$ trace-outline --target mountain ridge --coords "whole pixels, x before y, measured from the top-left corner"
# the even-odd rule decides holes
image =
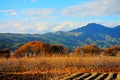
[[[95,44],[100,47],[109,47],[113,45],[120,45],[120,27],[119,25],[113,28],[109,28],[103,25],[94,23],[90,23],[85,26],[83,26],[77,29],[74,29],[69,31],[63,32],[65,31],[58,31],[54,33],[50,32],[52,33],[38,34],[23,34],[7,33],[0,33],[0,49],[7,47],[12,49],[10,50],[14,50],[18,48],[25,43],[31,41],[41,41],[52,44],[61,44],[66,47],[70,47],[72,49],[76,47],[77,46],[82,46],[90,44]]]
[[[80,28],[72,30],[70,32],[81,32],[82,31],[83,33],[85,33],[85,34],[88,33],[89,35],[97,34],[97,33],[107,34],[107,35],[111,35],[112,37],[118,37],[119,38],[120,36],[119,30],[120,30],[120,26],[117,26],[113,28],[110,28],[99,24],[96,24],[96,23],[90,23],[87,25]],[[117,35],[119,33],[119,35]],[[117,36],[115,36],[116,34]],[[117,33],[117,34],[116,33]]]

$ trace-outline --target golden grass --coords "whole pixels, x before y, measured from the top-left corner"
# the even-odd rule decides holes
[[[36,73],[45,74],[54,74],[55,77],[59,75],[67,75],[72,73],[85,72],[120,72],[120,57],[97,57],[93,56],[95,57],[45,57],[29,58],[12,58],[8,59],[0,58],[0,73],[6,73],[23,74],[38,74]]]

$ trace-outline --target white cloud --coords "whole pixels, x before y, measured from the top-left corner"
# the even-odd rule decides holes
[[[85,21],[81,22],[77,21],[72,21],[56,22],[35,22],[19,21],[10,21],[6,22],[0,22],[0,32],[3,33],[3,32],[6,33],[10,32],[11,33],[35,33],[33,34],[37,33],[41,33],[41,34],[49,32],[64,31],[68,31],[74,29],[79,28],[83,26],[88,24],[89,23],[95,22],[95,21]],[[104,25],[109,27],[109,26],[111,27],[116,26],[120,24],[120,21],[114,22],[107,22],[107,23],[100,21],[96,21],[97,22],[96,23]]]
[[[96,17],[100,16],[115,15],[120,15],[120,0],[113,0],[115,1],[111,0],[93,0],[93,1],[85,3],[82,5],[77,5],[69,7],[63,10],[62,13],[63,15],[77,17],[86,17],[91,16]]]
[[[92,16],[92,18],[97,17],[97,18],[101,17],[106,16],[109,18],[109,16],[113,15],[118,16],[120,16],[120,8],[118,7],[120,7],[119,3],[120,5],[120,0],[113,0],[115,1],[111,0],[92,0],[83,4],[80,4],[69,7],[66,8],[61,10],[62,9],[50,8],[32,8],[17,10],[12,9],[0,10],[0,13],[4,13],[5,16],[10,16],[20,17],[20,19],[26,18],[26,20],[30,20],[34,19],[32,20],[37,21],[43,20],[44,21],[52,20],[50,21],[55,20],[59,20],[57,21],[65,20],[63,21],[68,20],[73,20],[73,18],[77,20],[77,19],[81,19],[82,21],[83,17],[85,19],[89,19],[89,21]],[[32,2],[37,1],[35,0],[29,0]],[[101,18],[99,19],[104,19],[102,18]],[[6,18],[8,17],[4,17]]]
[[[106,25],[104,26],[111,27],[112,28],[117,26],[120,25],[120,21],[114,21],[116,22],[112,21],[110,22],[101,22],[101,24]]]
[[[12,9],[8,9],[6,10],[0,10],[0,13],[11,12],[15,11]]]
[[[29,20],[32,19],[30,20],[34,19],[35,21],[38,20],[52,20],[57,18],[59,16],[57,14],[60,12],[56,9],[52,8],[46,8],[42,9],[38,8],[29,8],[27,9],[16,10],[12,9],[0,10],[0,14],[1,12],[3,16],[11,16],[15,18],[15,17],[19,18],[19,17],[23,18],[27,20]]]
[[[57,12],[57,9],[53,9],[49,8],[51,9],[46,8],[44,9],[35,8],[31,9],[26,9],[22,10],[23,14],[25,14],[27,16],[32,16],[37,15],[46,16]]]
[[[63,28],[65,28],[65,26],[63,25],[59,25],[55,26],[52,30],[53,31],[59,31]]]
[[[57,18],[59,16],[57,14],[60,12],[56,9],[50,8],[39,9],[41,8],[31,8],[29,9],[24,9],[21,11],[22,15],[23,15],[28,19],[32,19],[36,20],[34,19],[39,20],[52,20]]]
[[[87,22],[83,22],[75,21],[66,21],[57,23],[56,24],[52,29],[52,31],[55,31],[53,32],[58,31],[67,31],[78,28],[85,25],[86,23],[87,25]]]
[[[4,10],[0,10],[0,13],[4,13],[5,16],[18,16],[17,11],[13,9],[8,9]]]
[[[14,12],[6,13],[5,16],[17,16],[17,12],[16,11],[12,11]]]
[[[53,26],[52,27],[53,24],[52,23],[44,22],[33,22],[19,21],[10,21],[6,22],[0,22],[0,32],[3,33],[1,32],[8,33],[45,33],[51,31],[51,30]]]

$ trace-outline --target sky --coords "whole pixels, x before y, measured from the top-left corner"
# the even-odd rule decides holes
[[[64,31],[68,31],[73,29],[80,28],[80,27],[88,24],[89,23],[96,23],[104,25],[108,27],[113,27],[119,25],[120,25],[120,0],[1,0],[0,3],[0,33],[22,33],[39,34],[43,34],[49,32]]]

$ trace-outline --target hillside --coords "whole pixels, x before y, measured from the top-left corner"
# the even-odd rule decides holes
[[[71,48],[72,49],[77,46],[82,46],[90,44],[95,44],[100,47],[102,48],[107,47],[109,47],[113,45],[120,45],[120,26],[117,26],[113,28],[109,28],[100,24],[91,23],[85,26],[83,26],[77,29],[71,30],[67,32],[59,31],[54,33],[38,34],[21,34],[5,33],[0,33],[0,49],[7,47],[8,47],[12,50],[14,50],[18,48],[23,44],[30,41],[42,41],[47,43],[56,44],[58,43],[61,44],[66,47],[66,46]]]

